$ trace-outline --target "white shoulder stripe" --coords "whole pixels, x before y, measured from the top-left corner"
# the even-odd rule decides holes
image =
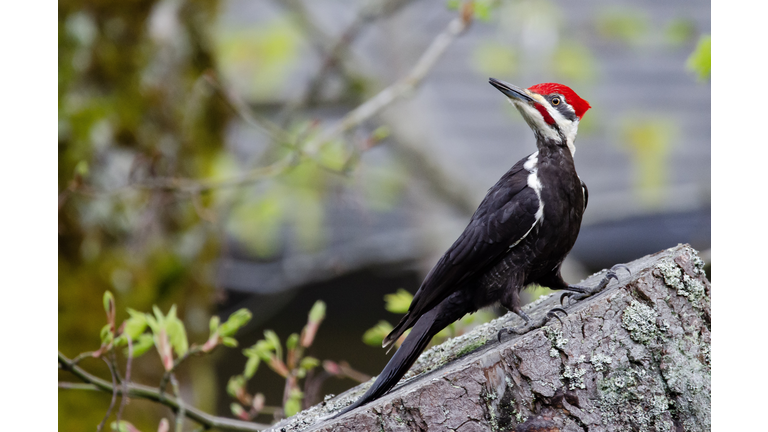
[[[534,222],[526,233],[519,239],[509,246],[509,250],[520,243],[533,229],[543,218],[544,204],[541,197],[541,190],[543,186],[537,176],[538,151],[530,156],[523,166],[529,173],[527,180],[527,184],[537,195],[539,206],[535,214],[535,218]]]
[[[532,188],[536,194],[539,202],[539,207],[535,215],[536,222],[539,222],[543,217],[544,204],[541,197],[541,193],[542,185],[537,175],[538,170],[537,166],[538,158],[538,152],[534,152],[524,164],[524,168],[529,171],[527,182],[528,186]]]

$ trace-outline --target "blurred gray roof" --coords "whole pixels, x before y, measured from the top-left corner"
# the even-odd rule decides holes
[[[572,255],[578,260],[601,264],[588,255],[604,251],[608,258],[618,249],[639,253],[649,248],[664,247],[694,238],[694,247],[709,248],[710,164],[710,84],[698,82],[685,65],[699,34],[710,32],[710,5],[708,1],[669,2],[649,0],[635,2],[591,1],[518,2],[494,16],[505,24],[478,21],[453,44],[411,98],[394,103],[377,118],[393,128],[392,141],[363,155],[363,164],[393,157],[406,158],[414,176],[398,208],[388,213],[365,212],[338,195],[327,208],[331,234],[327,249],[311,255],[286,250],[280,260],[258,264],[242,256],[224,258],[221,274],[223,286],[237,290],[267,292],[293,287],[350,270],[378,264],[422,263],[427,269],[465,226],[470,210],[479,203],[487,189],[515,162],[536,149],[532,133],[498,91],[488,84],[488,75],[480,71],[474,60],[479,46],[492,40],[517,52],[518,71],[498,78],[526,87],[540,82],[557,81],[570,85],[594,107],[586,115],[577,141],[576,164],[580,176],[589,187],[590,199],[581,237]],[[392,16],[366,28],[352,48],[364,71],[380,80],[380,89],[406,74],[426,47],[456,14],[446,9],[445,2],[414,1]],[[654,201],[644,200],[635,187],[638,166],[629,147],[622,142],[626,125],[636,121],[669,124],[672,144],[660,163],[666,182]],[[549,68],[548,59],[561,42],[581,44],[594,60],[592,76],[571,82]],[[355,16],[358,1],[313,0],[304,2],[318,26],[337,36]],[[612,11],[636,12],[645,28],[642,39],[634,43],[606,39],[596,31],[596,17]],[[229,1],[222,15],[223,22],[254,23],[285,11],[269,2]],[[665,32],[674,19],[692,23],[695,37],[675,46],[665,41]],[[535,4],[544,4],[552,25],[534,26],[512,13]],[[318,56],[308,53],[291,80],[308,79],[319,62]],[[253,135],[240,130],[235,126],[231,144],[236,148],[252,148]],[[340,113],[319,113],[329,119]],[[297,96],[286,89],[286,98]]]

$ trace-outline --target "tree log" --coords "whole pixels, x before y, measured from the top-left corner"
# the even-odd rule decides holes
[[[270,430],[283,432],[304,431],[521,431],[710,431],[711,373],[710,354],[711,286],[703,270],[704,263],[689,245],[678,246],[628,263],[631,275],[620,269],[618,284],[614,281],[601,293],[570,306],[562,324],[554,319],[545,326],[521,336],[505,337],[500,344],[496,338],[499,328],[522,326],[522,321],[515,315],[509,314],[425,352],[402,382],[384,397],[338,418],[327,420],[322,418],[355,401],[373,381],[360,385],[275,425]],[[525,311],[535,319],[558,305],[559,293],[529,304]],[[605,270],[583,281],[582,285],[593,286],[605,275]]]

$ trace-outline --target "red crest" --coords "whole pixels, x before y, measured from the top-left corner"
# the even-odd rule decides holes
[[[565,99],[566,103],[570,104],[574,110],[576,115],[581,119],[586,111],[591,107],[588,102],[580,97],[569,87],[558,83],[541,83],[528,88],[529,91],[542,95],[548,95],[554,93],[562,95]]]

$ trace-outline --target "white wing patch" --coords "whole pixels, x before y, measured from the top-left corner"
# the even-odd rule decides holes
[[[541,197],[541,190],[543,186],[537,176],[538,151],[529,156],[528,160],[525,162],[523,166],[529,173],[527,180],[528,185],[537,195],[539,206],[535,214],[535,221],[526,233],[519,239],[509,246],[509,249],[513,248],[522,241],[543,218],[544,204]]]

